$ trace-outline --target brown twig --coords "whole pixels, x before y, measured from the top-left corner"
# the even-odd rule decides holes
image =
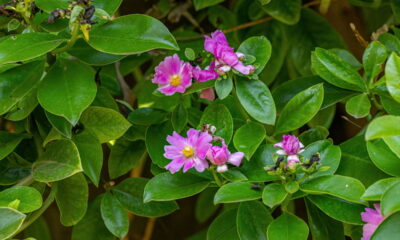
[[[143,238],[143,240],[151,240],[151,239],[153,232],[156,220],[156,218],[149,218],[147,223]]]
[[[115,64],[115,67],[117,78],[119,82],[123,92],[123,100],[132,106],[135,100],[135,98],[133,95],[129,86],[126,82],[120,70],[120,63],[118,60]]]
[[[350,27],[354,34],[357,40],[360,44],[362,46],[365,48],[367,47],[369,43],[362,37],[360,33],[356,27],[354,23],[350,23]]]
[[[273,18],[269,16],[267,17],[250,22],[243,24],[237,26],[229,29],[223,30],[224,33],[229,33],[233,32],[250,27],[266,22],[267,22],[273,19]],[[204,35],[197,35],[199,36],[183,37],[179,37],[175,39],[178,41],[182,41],[195,40],[200,39],[204,37]],[[303,5],[302,7],[305,8],[313,6],[320,4],[321,1],[320,0],[316,0]],[[209,33],[205,35],[209,35],[212,33]]]

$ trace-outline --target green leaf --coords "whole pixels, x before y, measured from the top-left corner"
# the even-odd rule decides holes
[[[35,4],[41,9],[47,12],[50,12],[57,9],[57,8],[64,9],[68,7],[69,3],[69,1],[67,0],[35,0]]]
[[[208,230],[207,235],[207,240],[241,240],[239,236],[238,235],[236,219],[237,217],[237,209],[231,209],[227,211],[220,214],[211,224]]]
[[[70,122],[68,122],[68,120],[63,117],[58,116],[45,111],[45,114],[47,118],[50,123],[59,133],[68,138],[71,138],[72,136],[72,126]]]
[[[89,192],[87,183],[85,178],[83,174],[79,173],[72,176],[61,181],[55,182],[56,192],[56,197],[55,195],[57,205],[60,211],[60,217],[61,223],[65,226],[70,226],[74,225],[80,221],[84,216],[86,212]]]
[[[19,121],[24,119],[28,117],[38,105],[37,94],[37,86],[33,87],[31,90],[14,105],[14,106],[4,117],[9,120],[14,121]]]
[[[185,93],[183,93],[184,96],[187,95],[197,92],[201,91],[202,90],[214,87],[216,81],[215,79],[204,82],[197,82],[193,83],[190,87],[186,89]]]
[[[383,215],[386,216],[390,215],[392,213],[396,212],[400,210],[400,202],[398,201],[398,197],[400,193],[400,183],[398,182],[396,183],[395,183],[384,192],[381,199],[381,210]]]
[[[309,121],[316,115],[322,104],[324,95],[323,88],[323,84],[317,84],[299,93],[290,100],[283,109],[277,122],[276,125],[275,133],[281,133],[291,131],[301,127]]]
[[[11,208],[5,207],[0,207],[0,217],[1,215],[0,222],[0,239],[7,239],[10,237],[19,229],[26,217],[26,215],[15,210]]]
[[[224,104],[214,103],[212,104],[211,104],[205,109],[200,121],[200,125],[205,124],[210,124],[216,127],[216,130],[215,135],[222,137],[228,145],[231,140],[233,132],[233,120],[231,114]]]
[[[106,192],[101,201],[101,214],[103,219],[106,226],[110,231],[112,233],[119,238],[122,238],[127,235],[129,228],[129,219],[123,207],[116,197],[111,194],[112,193]]]
[[[309,230],[307,224],[301,219],[296,216],[289,213],[284,213],[269,224],[267,232],[268,240],[305,240],[308,238]]]
[[[333,197],[326,195],[308,195],[307,198],[309,200],[315,205],[322,211],[329,216],[339,221],[346,223],[357,225],[361,225],[365,224],[361,219],[361,212],[364,212],[366,206],[353,203],[346,201]]]
[[[68,140],[59,140],[47,145],[47,149],[37,162],[33,163],[33,175],[35,180],[41,182],[52,182],[61,180],[71,176],[77,173],[82,171],[80,156],[78,150],[76,146],[72,141]]]
[[[137,14],[132,14],[120,17],[99,26],[90,31],[90,39],[88,42],[90,46],[102,52],[119,55],[127,55],[140,53],[155,49],[180,50],[174,38],[165,26],[158,20],[149,16]]]
[[[175,201],[156,202],[152,202],[144,203],[143,199],[144,191],[145,187],[148,182],[148,179],[142,178],[128,178],[123,181],[116,186],[111,189],[113,193],[119,201],[123,206],[125,208],[134,214],[139,216],[146,217],[159,217],[167,215],[175,211],[179,208]]]
[[[17,105],[23,101],[24,97],[27,97],[30,93],[32,89],[36,87],[40,80],[42,76],[44,67],[44,61],[36,61],[34,62],[28,63],[18,67],[13,68],[7,71],[0,73],[0,115],[2,115],[13,109],[13,107]]]
[[[102,166],[103,164],[103,152],[102,147],[99,141],[95,135],[89,131],[84,131],[74,136],[73,140],[75,144],[78,149],[81,160],[82,167],[84,172],[94,184],[97,187],[99,184]]]
[[[266,133],[264,126],[260,124],[253,122],[248,122],[237,130],[234,136],[233,142],[235,147],[238,151],[243,152],[245,156],[249,161],[250,159],[264,139],[265,139]]]
[[[98,0],[91,3],[97,8],[99,8],[105,10],[108,14],[113,15],[118,9],[122,2],[122,0]]]
[[[0,207],[8,207],[11,202],[18,200],[19,204],[17,210],[23,213],[27,213],[32,212],[38,209],[42,206],[42,197],[40,193],[34,188],[25,186],[16,186],[3,190],[0,194]]]
[[[146,147],[144,141],[136,141],[132,142],[125,139],[120,139],[112,146],[108,164],[108,168],[109,174],[111,179],[114,179],[123,175],[130,171],[133,168],[138,166],[140,160],[146,152]]]
[[[243,78],[238,78],[236,81],[236,85],[237,95],[241,104],[249,115],[259,122],[271,125],[275,124],[276,114],[276,110],[274,101],[270,92],[268,88],[265,84],[260,81],[256,80],[251,80]]]
[[[343,225],[342,223],[331,218],[325,214],[320,210],[313,204],[308,200],[305,201],[307,209],[308,221],[312,236],[312,239],[338,240],[345,240],[344,233]]]
[[[22,134],[11,133],[3,131],[0,131],[0,160],[4,159],[6,157],[11,153],[14,151],[14,150],[24,138],[28,137],[27,136]]]
[[[74,125],[77,123],[81,114],[93,101],[96,95],[97,88],[94,79],[94,73],[93,69],[76,61],[61,60],[54,64],[39,86],[38,93],[38,99],[41,106],[47,111],[53,114],[64,117]]]
[[[247,201],[260,199],[262,194],[262,191],[258,189],[253,189],[252,187],[252,183],[248,182],[233,182],[235,183],[230,183],[226,184],[221,187],[220,188],[215,195],[214,200],[214,204],[225,203],[230,203]]]
[[[367,147],[369,155],[374,164],[381,170],[386,173],[393,176],[400,176],[400,158],[395,155],[390,149],[386,143],[383,140],[379,139],[378,140],[371,142],[367,142]]]
[[[195,7],[196,11],[215,5],[224,1],[225,0],[194,0],[193,3]]]
[[[386,218],[383,222],[379,224],[378,228],[374,231],[374,233],[371,238],[371,240],[384,240],[391,239],[396,236],[400,236],[400,228],[398,227],[400,223],[400,213],[396,213]]]
[[[390,188],[394,185],[400,183],[400,179],[398,178],[386,178],[375,182],[375,183],[368,187],[364,193],[362,197],[362,199],[369,201],[380,201],[383,194]]]
[[[194,195],[202,191],[211,183],[206,179],[189,174],[177,173],[173,175],[167,172],[155,176],[149,181],[144,190],[144,202],[157,201],[166,201],[189,197]]]
[[[179,133],[180,132],[185,128],[188,121],[188,114],[186,109],[183,104],[179,104],[175,109],[172,114],[171,122],[173,126],[175,131]]]
[[[371,105],[367,94],[363,93],[355,96],[349,99],[346,103],[346,112],[348,113],[355,118],[361,118],[366,117],[370,113]]]
[[[237,51],[241,53],[245,54],[246,58],[248,58],[251,56],[256,58],[256,60],[252,63],[251,63],[256,69],[253,74],[257,74],[261,73],[271,56],[272,48],[270,41],[264,36],[259,36],[257,37],[251,37],[242,42]]]
[[[283,185],[279,183],[272,183],[265,186],[262,195],[262,199],[264,204],[271,208],[282,203],[284,201],[288,194],[285,189]]]
[[[363,56],[363,63],[365,74],[366,79],[370,80],[371,79],[375,78],[382,70],[382,65],[385,61],[387,59],[388,55],[387,51],[385,47],[382,43],[376,41],[372,41],[365,50]]]
[[[223,78],[215,82],[215,90],[219,99],[223,100],[224,99],[230,94],[233,88],[233,83],[232,78],[228,77],[227,78]]]
[[[251,201],[245,202],[240,203],[237,214],[237,228],[239,236],[241,240],[265,240],[267,239],[266,235],[266,231],[269,224],[273,221],[273,217],[272,217],[270,212],[260,202],[256,201]]]
[[[385,71],[386,75],[386,85],[389,92],[392,97],[398,102],[400,102],[400,58],[397,54],[393,52],[390,56],[386,64]]]
[[[300,20],[301,6],[301,0],[287,0],[283,1],[279,0],[271,0],[271,2],[264,6],[263,7],[264,10],[270,15],[274,18],[286,24],[293,25],[291,24],[295,24]]]
[[[213,216],[219,208],[219,205],[214,205],[213,201],[217,188],[207,188],[207,189],[200,193],[196,201],[195,208],[195,216],[196,220],[200,223],[202,223],[206,222],[209,218]]]
[[[167,113],[166,111],[154,108],[140,108],[133,111],[129,114],[127,119],[132,123],[134,124],[143,125],[151,125],[160,123],[164,121],[165,121]]]
[[[97,137],[101,143],[103,143],[120,138],[128,129],[131,125],[120,113],[114,110],[108,108],[98,107],[89,107],[84,111],[80,120],[84,127],[89,130],[93,132]]]
[[[46,222],[44,219],[44,217],[40,217],[28,227],[24,230],[24,234],[36,238],[34,239],[47,240],[51,240],[51,236],[48,224]]]
[[[173,129],[172,125],[170,121],[167,121],[163,123],[156,125],[152,125],[148,127],[146,133],[145,140],[147,151],[153,163],[162,168],[164,168],[171,160],[167,159],[163,156],[165,151],[163,147],[170,144],[165,140],[168,135],[172,135]]]
[[[381,0],[349,0],[350,3],[357,6],[368,7],[376,8],[377,7],[381,4]]]
[[[104,196],[98,196],[94,201],[89,204],[88,209],[84,217],[78,224],[73,227],[72,234],[72,240],[83,240],[81,239],[90,240],[114,240],[115,238],[108,230],[104,224],[101,214],[100,208],[101,202],[101,198]]]
[[[339,57],[327,50],[321,48],[317,48],[312,54],[312,67],[315,72],[325,80],[333,85],[346,89],[358,91],[364,92],[367,89],[366,84],[362,78],[357,71],[353,69],[351,65]]]
[[[66,40],[64,39],[52,34],[42,33],[33,32],[29,33],[7,36],[0,40],[0,65],[10,63],[29,60],[43,55],[59,46],[59,45]]]

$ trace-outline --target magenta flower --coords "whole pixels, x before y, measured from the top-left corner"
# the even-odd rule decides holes
[[[212,136],[207,132],[203,132],[193,129],[189,129],[187,133],[187,138],[182,137],[178,133],[174,132],[172,136],[167,136],[167,141],[172,145],[165,146],[164,149],[165,150],[164,157],[172,160],[165,168],[172,173],[179,171],[183,166],[183,173],[193,167],[199,172],[203,172],[208,166],[208,162],[205,160],[207,152],[211,146]]]
[[[241,53],[235,53],[233,48],[229,44],[223,32],[218,30],[211,34],[211,37],[205,35],[205,41],[204,46],[205,50],[213,54],[216,59],[216,65],[218,74],[223,74],[229,71],[233,68],[243,74],[247,75],[252,73],[256,69],[251,65],[245,66],[242,62],[245,56]]]
[[[363,226],[363,235],[361,239],[362,240],[369,240],[379,225],[385,218],[382,214],[380,208],[380,204],[374,204],[375,209],[369,208],[365,208],[366,211],[361,213],[362,220],[367,223]]]
[[[172,95],[176,92],[184,93],[186,89],[192,84],[192,66],[188,63],[186,63],[179,59],[178,55],[175,55],[167,57],[155,68],[155,74],[152,82],[159,85],[159,91],[166,95]]]
[[[229,163],[235,166],[239,166],[244,156],[244,153],[240,152],[238,152],[231,154],[224,140],[222,140],[222,146],[214,146],[209,149],[207,153],[207,159],[213,164],[217,166],[217,171],[220,172],[224,172],[228,170],[226,163]]]
[[[283,148],[275,152],[279,155],[284,155],[288,156],[287,160],[289,166],[295,164],[293,163],[299,162],[299,157],[296,155],[304,151],[302,148],[304,148],[304,145],[300,142],[298,138],[292,135],[284,135],[282,141],[276,144],[274,144],[274,148],[275,147]]]
[[[215,70],[216,68],[215,61],[212,61],[210,65],[203,70],[198,66],[194,67],[193,68],[193,77],[196,81],[201,82],[210,81],[208,80],[216,79],[220,76],[218,74]]]

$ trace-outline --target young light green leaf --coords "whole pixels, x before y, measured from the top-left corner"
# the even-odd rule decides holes
[[[374,233],[371,238],[371,240],[385,240],[393,238],[393,236],[399,236],[400,232],[400,228],[398,227],[400,223],[400,214],[399,212],[394,214],[387,217],[378,227],[374,232]]]
[[[271,56],[272,49],[270,41],[264,36],[261,36],[257,37],[251,37],[242,42],[237,51],[241,53],[245,54],[246,58],[251,56],[256,58],[256,60],[252,63],[251,63],[256,69],[253,74],[257,74],[261,73]]]
[[[379,140],[371,141],[367,142],[367,147],[369,155],[374,164],[381,170],[386,173],[393,176],[400,176],[400,159],[396,154],[392,152],[388,146],[382,139],[377,139]]]
[[[32,212],[38,209],[42,206],[42,197],[40,193],[34,188],[25,186],[16,186],[3,190],[0,194],[0,207],[7,207],[12,201],[18,200],[19,202],[17,210],[23,213],[27,213]]]
[[[390,188],[394,185],[400,183],[400,179],[398,178],[386,178],[377,181],[366,189],[366,190],[362,196],[362,199],[369,201],[380,201],[383,194]]]
[[[363,56],[363,62],[366,80],[367,79],[369,80],[375,78],[382,70],[382,65],[387,58],[389,56],[385,47],[382,43],[376,41],[372,41],[365,50]]]
[[[9,239],[21,226],[26,217],[26,215],[17,211],[17,210],[11,208],[5,207],[0,207],[0,217],[1,215],[0,222],[0,239]]]
[[[400,102],[400,58],[394,51],[390,56],[386,64],[385,71],[386,81],[386,85],[389,92],[392,97],[398,102]]]
[[[214,204],[225,203],[230,203],[246,201],[261,199],[262,191],[258,189],[253,189],[252,187],[252,183],[248,182],[235,182],[233,183],[229,183],[224,185],[219,189],[215,195],[214,200]]]
[[[215,82],[215,90],[219,99],[223,100],[224,99],[230,94],[233,88],[233,83],[232,78],[226,77],[228,78],[223,78]]]
[[[272,183],[265,186],[263,191],[262,198],[264,204],[271,208],[283,202],[287,196],[288,194],[285,189],[283,185],[279,183]]]
[[[355,96],[349,99],[346,103],[346,112],[350,114],[352,116],[356,118],[361,118],[365,117],[370,113],[371,105],[367,94],[363,93]]]
[[[374,139],[387,137],[398,136],[400,135],[400,117],[396,116],[388,115],[387,115],[376,118],[369,123],[365,136],[366,141],[374,140]]]
[[[395,183],[384,192],[381,199],[381,210],[383,215],[386,216],[390,215],[390,214],[400,210],[400,202],[398,201],[398,197],[400,193],[400,183],[398,182],[396,183]]]

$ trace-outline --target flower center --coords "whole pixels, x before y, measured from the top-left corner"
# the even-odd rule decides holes
[[[194,151],[192,147],[188,146],[184,146],[186,147],[182,150],[182,154],[186,157],[188,158],[193,156],[194,155]]]
[[[175,86],[177,86],[181,84],[181,76],[179,74],[175,74],[171,76],[170,79],[170,85]]]

